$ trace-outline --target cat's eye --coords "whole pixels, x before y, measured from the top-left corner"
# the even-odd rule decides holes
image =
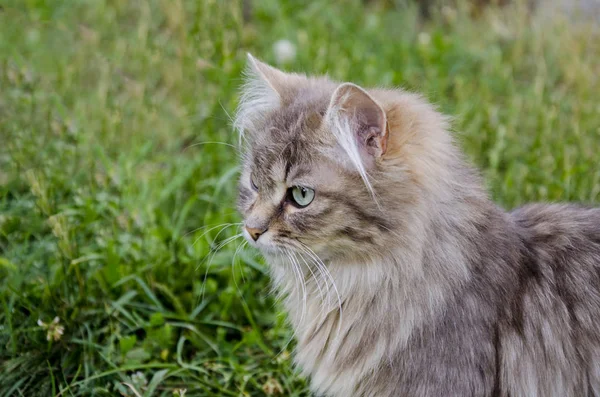
[[[258,188],[258,187],[254,181],[254,179],[252,175],[250,177],[250,181],[252,188],[256,191],[260,190]]]
[[[290,198],[298,207],[303,208],[309,205],[313,201],[315,194],[314,190],[306,187],[300,186],[295,186],[290,189]]]

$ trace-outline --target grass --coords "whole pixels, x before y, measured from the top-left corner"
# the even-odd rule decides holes
[[[563,23],[533,23],[521,9],[488,10],[474,20],[463,8],[445,8],[428,22],[419,22],[415,7],[393,6],[392,2],[299,2],[255,1],[251,21],[243,22],[241,2],[162,0],[140,1],[94,0],[67,2],[56,0],[7,0],[0,10],[0,396],[112,396],[117,395],[172,396],[187,388],[187,396],[309,395],[305,381],[295,373],[290,358],[290,332],[270,292],[266,268],[255,253],[241,246],[241,239],[234,239],[239,218],[234,209],[237,164],[235,147],[210,142],[236,143],[230,123],[247,50],[269,62],[276,61],[271,47],[276,40],[288,39],[297,45],[297,57],[283,69],[320,73],[366,85],[395,85],[422,92],[443,111],[454,116],[458,139],[473,162],[482,169],[493,198],[507,209],[531,201],[600,202],[600,44],[593,27]]]

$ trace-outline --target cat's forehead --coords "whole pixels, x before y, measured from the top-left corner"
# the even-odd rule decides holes
[[[302,156],[309,156],[320,145],[324,145],[326,141],[322,125],[325,111],[325,107],[292,104],[271,113],[259,130],[254,132],[252,150],[258,153],[262,153],[261,157],[266,158],[284,156],[295,158]]]
[[[307,175],[313,171],[316,164],[322,163],[326,149],[335,143],[333,137],[324,126],[324,120],[330,99],[330,88],[325,85],[319,89],[315,84],[311,85],[297,91],[296,95],[279,104],[277,108],[271,110],[261,121],[260,126],[251,132],[250,157],[252,170],[256,178],[260,178],[263,185],[271,185],[296,176]]]
[[[286,143],[291,139],[309,140],[317,138],[321,124],[327,108],[327,103],[323,100],[319,100],[316,98],[308,98],[304,95],[299,95],[295,100],[273,111],[266,119],[266,128],[270,134],[270,138],[277,143]]]
[[[260,181],[261,185],[267,187],[273,186],[278,183],[307,176],[311,174],[317,164],[322,163],[323,157],[323,149],[326,145],[319,137],[320,120],[323,116],[317,115],[308,115],[313,119],[298,119],[294,122],[287,120],[274,120],[270,130],[264,131],[265,136],[253,144],[251,149],[250,166],[255,178]]]
[[[320,150],[318,147],[318,142],[313,141],[300,134],[282,134],[268,143],[257,145],[252,149],[252,168],[257,178],[261,178],[263,184],[267,184],[274,183],[288,179],[290,177],[308,173],[313,164],[315,164],[320,156]]]

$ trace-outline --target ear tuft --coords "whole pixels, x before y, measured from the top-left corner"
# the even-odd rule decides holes
[[[244,136],[244,131],[257,130],[261,122],[274,110],[280,108],[294,98],[298,89],[306,79],[305,77],[297,74],[289,74],[268,65],[257,59],[249,53],[247,55],[247,65],[245,71],[245,82],[241,91],[241,95],[234,122],[234,128],[237,129],[240,135],[240,144]]]
[[[233,126],[238,131],[240,138],[240,145],[244,137],[246,131],[256,129],[258,124],[262,121],[265,115],[281,106],[281,96],[276,87],[282,84],[285,74],[282,72],[263,63],[248,53],[247,56],[247,64],[244,72],[245,76],[245,81],[241,90],[241,94]]]
[[[326,116],[329,125],[339,144],[344,150],[370,190],[372,189],[367,177],[367,170],[375,166],[376,160],[380,158],[385,154],[387,147],[387,121],[385,111],[363,88],[351,83],[342,83],[333,93]]]
[[[287,80],[289,79],[289,75],[257,59],[249,53],[247,53],[247,77],[257,79],[268,85],[272,89],[274,93],[281,97],[285,90]]]
[[[365,151],[374,158],[379,158],[385,153],[387,145],[387,139],[386,116],[384,111],[378,103],[362,88],[352,83],[344,83],[337,88],[332,97],[330,105],[330,110],[336,110],[332,116],[345,119],[352,129],[346,133],[353,133],[361,149]]]

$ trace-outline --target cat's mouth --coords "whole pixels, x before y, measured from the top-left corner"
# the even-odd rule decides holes
[[[273,255],[277,257],[298,254],[304,256],[310,260],[313,259],[322,263],[326,258],[320,250],[313,250],[309,245],[297,238],[286,236],[287,237],[280,236],[270,231],[265,232],[255,239],[251,234],[251,232],[244,228],[243,234],[250,246],[258,249],[264,255]]]
[[[273,239],[273,234],[269,231],[260,234],[260,236],[252,236],[252,231],[247,228],[244,228],[243,233],[244,237],[252,247],[259,249],[262,253],[277,254],[284,252],[284,248]]]

